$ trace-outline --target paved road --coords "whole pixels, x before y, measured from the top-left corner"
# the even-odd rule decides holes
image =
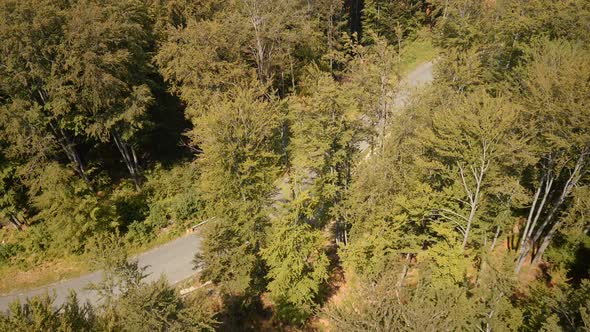
[[[173,284],[188,278],[196,273],[192,268],[192,260],[195,254],[199,250],[201,239],[195,234],[190,234],[177,239],[157,248],[151,250],[135,257],[139,263],[140,267],[148,266],[146,272],[150,274],[145,281],[157,280],[162,274]],[[85,289],[89,283],[96,283],[100,281],[103,273],[99,271],[82,276],[78,278],[67,280],[24,292],[16,292],[0,296],[0,311],[5,311],[10,303],[17,299],[23,300],[29,297],[55,292],[56,298],[55,304],[59,305],[63,303],[70,290],[75,290],[81,303],[88,300],[92,303],[96,303],[98,299],[96,293]],[[433,80],[432,63],[428,62],[421,65],[406,76],[402,82],[402,86],[394,102],[396,107],[403,107],[412,91],[424,84]]]
[[[146,272],[150,275],[144,280],[149,281],[157,280],[162,274],[173,284],[181,281],[197,273],[193,269],[192,259],[200,247],[201,239],[198,235],[193,233],[174,240],[163,245],[141,254],[132,259],[137,259],[140,267],[147,267]],[[5,295],[0,296],[0,311],[5,311],[8,307],[8,305],[17,299],[23,300],[29,297],[55,292],[56,297],[55,304],[59,305],[63,303],[70,290],[74,290],[78,295],[78,299],[82,302],[88,300],[92,303],[96,303],[98,299],[97,295],[94,291],[84,290],[89,283],[96,283],[100,281],[102,277],[102,272],[98,271],[73,279],[66,280],[28,291],[24,292],[15,292]]]

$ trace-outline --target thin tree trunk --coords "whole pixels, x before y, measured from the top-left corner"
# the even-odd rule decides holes
[[[545,250],[546,250],[550,243],[557,230],[561,224],[562,223],[562,219],[561,219],[557,222],[556,222],[550,230],[548,234],[544,237],[543,241],[539,247],[539,248],[533,258],[532,263],[533,265],[538,264],[540,260]]]
[[[14,227],[18,230],[22,230],[22,224],[18,219],[13,213],[9,213],[10,217],[9,220]]]
[[[133,147],[129,144],[122,140],[119,134],[115,131],[113,131],[112,135],[116,145],[122,156],[125,164],[127,168],[131,175],[133,181],[137,190],[139,191],[141,185],[140,170],[137,156]]]
[[[255,58],[257,65],[257,70],[260,82],[264,85],[268,79],[267,75],[268,75],[266,68],[267,65],[265,59],[266,46],[262,39],[260,29],[260,25],[263,24],[263,19],[265,18],[259,16],[258,9],[256,7],[256,3],[250,4],[245,1],[244,2],[247,6],[250,18],[250,22],[254,30],[254,35],[256,40],[256,44],[254,52]]]
[[[573,171],[565,185],[563,190],[556,203],[547,217],[543,225],[543,227],[549,223],[551,219],[556,213],[565,200],[565,199],[571,192],[574,186],[576,186],[583,173],[583,171],[585,164],[586,151],[583,151],[577,161]],[[545,236],[534,257],[532,263],[537,265],[545,251],[549,245],[553,237],[563,221],[563,219],[560,219],[552,225],[549,231]],[[543,229],[540,229],[535,235],[534,242],[538,241],[542,233]]]
[[[292,91],[295,92],[296,87],[295,83],[295,79],[294,70],[292,59],[290,55],[289,54],[290,69],[291,73],[291,77]]]
[[[475,215],[477,208],[477,203],[472,203],[468,220],[465,231],[464,238],[462,244],[462,248],[465,249],[470,231]],[[479,192],[478,190],[477,195]]]
[[[412,257],[412,255],[411,253],[407,253],[406,255],[405,262],[403,266],[402,271],[399,278],[398,282],[397,287],[400,288],[403,286],[403,283],[407,275],[407,274]]]
[[[499,237],[500,231],[500,227],[498,226],[496,226],[496,230],[492,243],[490,247],[490,252],[494,252],[493,251],[496,245],[497,241],[497,240]]]
[[[551,190],[554,181],[554,177],[550,175],[550,170],[544,177],[545,181],[546,179],[544,192],[543,197],[538,207],[532,206],[529,213],[529,217],[527,221],[527,226],[524,231],[522,235],[519,254],[515,272],[518,273],[522,267],[523,264],[530,251],[530,249],[535,243],[531,236],[537,224],[538,220],[545,205],[548,196]],[[535,202],[536,202],[544,180],[542,179],[538,190],[535,197]],[[535,216],[531,223],[530,218],[535,210],[536,210]]]
[[[333,11],[334,13],[333,5],[330,5],[329,19],[328,22],[329,23],[328,28],[327,34],[328,42],[328,54],[330,54],[329,65],[330,63],[330,73],[333,74],[333,66],[334,58],[332,53],[333,47]]]
[[[381,78],[381,89],[380,106],[381,110],[380,119],[380,144],[381,154],[384,155],[384,149],[385,130],[387,119],[387,99],[386,94],[387,96],[386,85],[386,77],[382,75]]]
[[[485,148],[484,151],[484,155],[482,159],[482,164],[478,174],[472,167],[472,173],[476,182],[475,192],[472,193],[469,189],[466,182],[463,168],[460,164],[460,173],[464,189],[468,196],[470,204],[470,212],[465,229],[464,238],[462,244],[462,248],[465,249],[468,239],[470,231],[477,209],[481,187],[485,171],[487,168],[485,154]]]
[[[63,129],[59,128],[54,124],[50,122],[50,126],[60,146],[70,161],[74,165],[74,169],[83,180],[90,186],[90,181],[88,177],[84,166],[79,154],[76,149],[74,144],[67,134]]]

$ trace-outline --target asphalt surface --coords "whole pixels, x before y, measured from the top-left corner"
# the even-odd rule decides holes
[[[144,280],[148,282],[156,280],[163,276],[172,284],[177,283],[190,277],[197,273],[193,269],[193,265],[192,261],[195,253],[200,249],[201,239],[197,234],[193,233],[179,238],[132,258],[132,260],[137,260],[140,267],[148,267],[145,271],[148,275]],[[46,293],[57,296],[53,305],[57,306],[63,304],[71,289],[77,293],[80,303],[87,301],[94,304],[98,303],[99,298],[96,292],[85,289],[91,283],[97,283],[101,281],[102,277],[102,272],[98,271],[76,278],[66,280],[45,286],[23,292],[18,291],[8,294],[0,296],[0,311],[4,311],[8,309],[8,305],[18,299],[22,302],[28,297],[38,296]]]
[[[172,285],[188,278],[197,273],[193,268],[192,259],[200,247],[201,239],[197,234],[193,233],[174,240],[166,244],[141,254],[131,259],[137,260],[140,267],[148,267],[145,272],[149,274],[145,281],[155,281],[163,275]],[[54,303],[57,307],[63,303],[71,290],[75,291],[81,303],[88,301],[95,304],[100,300],[95,292],[85,289],[91,283],[99,283],[102,277],[102,272],[98,271],[80,277],[63,281],[27,291],[18,291],[0,296],[0,311],[6,311],[9,304],[19,299],[23,301],[28,297],[38,296],[46,293],[57,296]],[[402,87],[397,94],[394,101],[395,107],[403,107],[407,103],[408,98],[415,89],[419,89],[423,85],[433,80],[432,62],[427,62],[419,66],[405,77],[402,82]],[[369,145],[364,142],[365,147],[360,146],[362,151]]]

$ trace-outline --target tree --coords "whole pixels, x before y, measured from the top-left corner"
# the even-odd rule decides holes
[[[569,330],[573,331],[582,330],[587,326],[587,313],[589,301],[588,297],[590,285],[586,279],[577,287],[572,286],[563,281],[555,280],[551,288],[547,287],[542,281],[538,281],[530,285],[530,293],[528,297],[522,300],[521,306],[523,306],[525,319],[523,327],[529,330],[541,330],[550,331]]]
[[[564,220],[558,216],[573,188],[578,185],[586,172],[590,155],[590,144],[587,133],[590,127],[588,110],[585,106],[589,101],[587,94],[583,92],[588,85],[587,78],[590,74],[590,64],[587,51],[578,44],[565,41],[540,40],[531,50],[529,54],[530,63],[526,68],[523,96],[527,113],[527,118],[534,123],[531,135],[534,139],[532,148],[538,159],[538,184],[534,185],[535,192],[522,237],[516,271],[518,272],[534,244],[538,246],[534,261],[538,262]]]
[[[27,224],[28,220],[27,208],[28,198],[25,187],[17,173],[19,166],[17,162],[8,159],[1,154],[0,155],[0,218],[8,220],[16,229],[21,230],[23,226]]]
[[[254,81],[246,81],[224,95],[219,103],[210,105],[210,110],[201,117],[195,130],[200,147],[203,152],[198,162],[202,172],[200,180],[203,198],[207,205],[207,214],[215,219],[208,228],[202,251],[196,258],[195,263],[203,268],[201,276],[202,280],[211,280],[222,285],[224,291],[230,294],[238,294],[248,291],[255,294],[260,291],[262,276],[262,263],[259,251],[264,244],[268,218],[266,211],[275,188],[274,182],[278,174],[278,155],[276,151],[279,146],[277,139],[280,127],[280,103],[268,97],[263,87]]]
[[[51,244],[51,248],[45,248],[48,252],[38,254],[48,254],[59,256],[70,253],[80,254],[84,252],[89,239],[97,233],[113,231],[118,224],[118,217],[114,206],[107,203],[105,199],[95,195],[80,179],[72,180],[72,171],[56,163],[51,163],[45,167],[42,173],[30,184],[31,206],[40,211],[32,218],[32,222],[38,222],[38,226],[53,235],[48,240]]]
[[[92,1],[80,1],[69,10],[59,57],[60,69],[59,84],[64,87],[64,102],[76,111],[67,120],[69,126],[84,135],[105,142],[114,141],[138,190],[140,186],[141,178],[138,156],[132,143],[138,131],[147,125],[147,111],[153,100],[147,76],[149,74],[147,49],[150,35],[150,28],[145,5],[131,1],[99,3]]]
[[[426,280],[422,281],[414,288],[404,288],[400,290],[390,286],[397,281],[397,273],[386,273],[375,283],[364,283],[354,290],[349,298],[339,305],[333,305],[327,308],[324,312],[333,326],[340,331],[415,331],[462,330],[475,329],[474,308],[465,290],[457,286],[447,287],[439,287]]]
[[[291,136],[288,149],[290,157],[290,178],[294,200],[304,201],[308,211],[305,216],[312,224],[318,227],[322,226],[334,214],[329,210],[342,199],[343,191],[348,185],[354,160],[358,149],[356,145],[360,138],[361,123],[360,114],[355,102],[342,86],[335,82],[329,73],[322,72],[316,67],[311,67],[301,85],[301,92],[290,100],[289,117]]]
[[[363,39],[367,42],[374,42],[372,33],[386,37],[388,42],[392,44],[401,43],[401,39],[415,32],[426,21],[427,15],[428,2],[421,0],[386,1],[380,0],[368,0],[364,2],[363,11]]]
[[[302,67],[300,63],[316,55],[316,46],[317,34],[309,26],[316,21],[310,19],[311,2],[299,1],[234,0],[219,3],[213,2],[197,13],[187,8],[185,24],[171,26],[166,33],[167,37],[156,57],[156,61],[164,78],[172,83],[172,89],[181,96],[188,106],[187,117],[192,118],[205,110],[207,104],[215,102],[219,92],[229,91],[236,81],[248,79],[251,70],[255,71],[260,83],[275,86],[284,94],[295,83],[298,69]]]
[[[298,217],[299,211],[293,211],[283,219],[274,221],[269,235],[270,239],[266,247],[262,249],[261,254],[268,267],[267,277],[269,281],[267,288],[277,307],[278,317],[283,320],[300,324],[313,313],[323,284],[329,277],[328,273],[329,261],[324,251],[325,240],[320,231],[315,230]]]
[[[392,114],[384,143],[383,152],[376,155],[369,155],[359,162],[353,170],[350,185],[344,193],[344,198],[337,208],[338,216],[348,225],[346,246],[342,248],[340,255],[346,269],[369,279],[374,278],[395,265],[401,264],[402,268],[397,283],[403,284],[407,272],[418,253],[432,241],[430,218],[434,196],[432,188],[429,184],[428,174],[419,159],[421,148],[417,135],[426,125],[424,117],[415,107]]]
[[[444,195],[450,195],[449,200],[440,207],[440,216],[454,223],[463,236],[462,247],[466,248],[473,225],[479,218],[480,209],[491,187],[504,181],[503,177],[507,175],[503,170],[516,164],[512,152],[518,151],[520,144],[513,125],[518,115],[518,109],[501,97],[496,98],[489,96],[486,92],[480,91],[465,97],[459,97],[459,101],[454,106],[439,111],[433,114],[431,127],[426,130],[423,136],[426,153],[426,157],[438,164],[439,169],[450,185]]]
[[[98,139],[103,142],[113,140],[121,153],[135,183],[139,187],[140,179],[138,158],[132,145],[127,143],[146,123],[146,110],[152,102],[151,92],[147,85],[148,59],[146,52],[150,33],[145,6],[133,1],[98,3],[94,1],[83,1],[71,3],[49,1],[12,4],[10,1],[5,3],[3,26],[0,30],[6,43],[3,49],[2,94],[7,96],[7,108],[2,108],[0,113],[10,112],[16,115],[9,120],[8,136],[20,151],[31,158],[53,151],[54,146],[59,146],[66,155],[76,171],[85,181],[89,182],[86,169],[76,148],[76,140]],[[33,138],[30,143],[26,143],[27,138]],[[0,114],[4,118],[9,114]]]
[[[383,152],[386,129],[390,122],[390,118],[395,109],[394,97],[398,87],[399,80],[398,76],[399,54],[385,39],[372,32],[367,32],[374,40],[374,44],[369,46],[355,45],[353,49],[355,54],[349,65],[348,79],[352,82],[350,89],[358,103],[360,111],[363,115],[363,119],[366,123],[366,129],[369,134],[368,141],[372,151],[376,148]]]
[[[123,331],[214,331],[214,322],[212,318],[213,311],[207,307],[204,297],[189,301],[182,299],[174,288],[161,278],[157,281],[131,289],[122,296],[117,302],[118,327]]]
[[[73,111],[69,107],[69,100],[64,99],[65,87],[59,83],[60,74],[55,67],[59,62],[64,33],[63,28],[67,21],[67,6],[57,1],[4,1],[1,6],[0,35],[4,45],[1,51],[0,93],[3,97],[3,104],[0,108],[0,118],[3,124],[3,137],[10,143],[9,156],[25,157],[27,161],[26,167],[32,169],[44,164],[45,160],[55,157],[55,150],[59,147],[66,156],[80,177],[89,182],[84,165],[74,142],[72,128],[68,124],[68,118]]]
[[[303,42],[305,34],[306,12],[307,7],[303,1],[289,1],[281,0],[277,1],[261,0],[241,0],[237,5],[247,27],[248,45],[249,52],[256,63],[256,69],[260,80],[262,84],[269,82],[276,67],[286,66],[288,60],[291,67],[291,76],[293,76],[292,67],[293,63],[290,54],[298,43]],[[285,73],[285,68],[280,68],[279,72]]]

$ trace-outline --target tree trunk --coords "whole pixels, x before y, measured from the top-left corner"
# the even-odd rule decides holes
[[[472,167],[472,174],[476,183],[475,192],[472,193],[469,189],[466,181],[463,167],[459,164],[460,173],[464,189],[469,199],[470,205],[470,213],[467,219],[467,224],[465,228],[464,237],[462,244],[462,248],[465,249],[470,231],[478,206],[481,187],[483,180],[484,175],[489,163],[486,159],[486,149],[484,149],[481,168],[476,172],[475,168]]]
[[[137,156],[135,150],[133,146],[124,141],[116,131],[113,131],[112,135],[116,145],[122,156],[125,164],[131,176],[136,188],[136,190],[140,191],[141,181],[141,174]]]
[[[556,203],[553,207],[546,219],[542,227],[535,235],[534,242],[536,242],[540,239],[544,227],[549,223],[551,219],[556,213],[565,200],[567,196],[571,193],[572,189],[576,186],[582,175],[586,160],[587,152],[583,151],[579,157],[573,170]],[[552,225],[549,231],[545,236],[535,255],[532,263],[537,265],[545,251],[549,245],[553,237],[561,224],[563,220],[560,219]]]
[[[546,228],[550,225],[553,218],[559,210],[567,197],[571,192],[574,186],[576,186],[583,172],[582,171],[585,165],[587,153],[585,149],[580,155],[574,167],[559,196],[553,205],[550,211],[545,218],[543,223],[532,237],[533,228],[530,229],[527,237],[530,238],[530,245],[525,245],[524,250],[522,250],[515,272],[518,273],[524,261],[533,247],[541,238]],[[549,231],[543,239],[536,254],[534,254],[532,263],[534,264],[538,263],[544,252],[550,243],[557,229],[561,223],[559,219],[556,223],[550,226]],[[551,183],[548,183],[546,187],[548,191],[551,187]],[[535,219],[535,223],[540,214],[539,210]]]
[[[16,229],[20,231],[21,229],[22,231],[22,224],[18,219],[13,213],[9,213],[10,217],[9,220],[11,223],[15,228]]]
[[[544,252],[547,248],[560,225],[562,221],[561,218],[558,222],[553,225],[548,234],[544,237],[543,241],[539,247],[536,254],[535,254],[533,259],[532,262],[533,265],[538,264]]]
[[[492,243],[490,247],[490,252],[494,252],[493,251],[496,245],[497,241],[497,240],[499,237],[500,231],[500,227],[498,226],[496,226],[496,230]]]
[[[403,286],[403,283],[407,275],[407,274],[412,257],[412,254],[408,253],[406,255],[405,262],[403,266],[402,271],[400,274],[400,276],[398,282],[397,287],[400,288]]]
[[[465,231],[464,238],[462,244],[462,248],[465,249],[470,231],[475,215],[477,208],[477,203],[473,202],[471,205],[470,213],[468,219],[468,220]],[[476,193],[479,194],[479,191]]]
[[[535,228],[546,201],[554,180],[554,177],[550,175],[550,171],[548,171],[546,175],[542,179],[534,198],[533,205],[530,210],[528,219],[527,220],[527,224],[521,238],[520,249],[516,267],[515,269],[515,273],[519,272],[531,248],[535,242],[531,236]],[[545,180],[546,180],[543,198],[538,207],[535,207],[541,189]],[[535,210],[536,210],[535,216],[531,224],[531,218]]]
[[[260,27],[264,24],[263,19],[260,15],[256,6],[255,2],[251,5],[247,3],[248,12],[250,21],[254,30],[254,35],[256,44],[254,48],[254,55],[257,67],[257,72],[261,83],[264,84],[268,81],[268,73],[266,69],[267,65],[266,60],[267,46],[263,40],[261,34]]]
[[[74,144],[68,135],[63,129],[59,128],[54,124],[50,122],[50,126],[60,146],[70,161],[73,165],[76,172],[88,185],[91,185],[90,181],[88,177],[84,166],[79,154],[76,149]]]
[[[356,33],[359,41],[362,37],[362,14],[364,6],[364,0],[347,0],[347,6],[349,10],[349,23],[351,35],[352,34]]]

